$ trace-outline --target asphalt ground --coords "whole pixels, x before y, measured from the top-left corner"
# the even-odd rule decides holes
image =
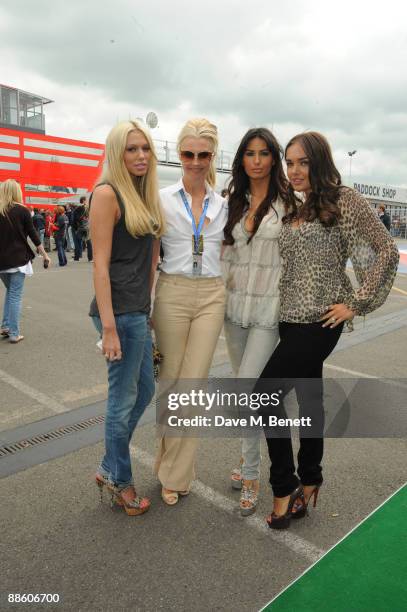
[[[149,513],[136,518],[111,510],[107,499],[101,505],[92,478],[102,450],[101,442],[17,472],[0,480],[2,528],[0,563],[1,589],[0,610],[20,606],[29,609],[82,610],[259,610],[369,514],[406,481],[406,439],[327,439],[324,463],[325,482],[315,511],[307,518],[295,524],[283,535],[265,528],[263,520],[271,506],[266,448],[264,443],[261,483],[261,497],[256,517],[242,520],[237,511],[239,494],[230,490],[229,473],[240,457],[239,441],[228,439],[202,439],[197,459],[197,478],[190,496],[171,509],[160,500],[160,488],[151,468],[156,442],[153,424],[139,427],[133,440],[135,474],[139,491],[153,499]],[[40,260],[34,263],[35,275],[25,281],[22,324],[23,342],[14,346],[3,340],[0,344],[0,438],[4,438],[17,427],[44,420],[44,430],[49,418],[105,400],[107,387],[104,359],[95,345],[97,337],[87,313],[92,293],[91,265],[84,261],[43,271]],[[399,274],[387,303],[372,315],[357,321],[355,334],[349,334],[327,362],[325,377],[373,376],[398,379],[406,377],[407,349],[407,276]],[[7,601],[9,593],[52,593],[60,595],[59,604],[12,604]],[[222,335],[215,354],[214,371],[229,368],[225,343]]]

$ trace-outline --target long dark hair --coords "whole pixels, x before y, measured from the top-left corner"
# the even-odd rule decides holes
[[[329,143],[323,135],[317,132],[310,131],[295,135],[287,144],[285,150],[285,157],[290,146],[296,143],[301,145],[309,162],[309,179],[311,190],[304,203],[295,195],[293,187],[289,184],[288,193],[288,201],[290,212],[284,217],[283,221],[288,222],[298,217],[311,222],[317,219],[325,226],[329,227],[337,224],[340,217],[340,210],[337,203],[342,186],[341,176],[335,165]],[[301,204],[300,211],[297,204]]]
[[[250,180],[243,167],[243,157],[251,140],[259,138],[265,141],[267,148],[271,153],[273,161],[270,177],[268,192],[264,200],[260,204],[257,210],[252,233],[247,242],[251,240],[256,233],[264,217],[272,207],[279,195],[285,202],[287,198],[288,183],[284,173],[282,162],[283,149],[271,131],[266,128],[261,127],[248,130],[241,140],[232,164],[232,177],[228,187],[228,219],[224,231],[224,244],[231,245],[235,243],[232,233],[234,227],[241,219],[248,207],[247,195],[250,185]]]

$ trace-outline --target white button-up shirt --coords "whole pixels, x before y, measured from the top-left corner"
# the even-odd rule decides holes
[[[161,239],[164,252],[164,258],[160,267],[162,271],[168,274],[180,274],[192,276],[192,238],[193,234],[192,221],[187,211],[180,193],[183,188],[189,204],[192,209],[192,198],[186,191],[182,179],[177,183],[160,190],[160,197],[167,224],[167,230]],[[204,243],[204,249],[202,257],[202,277],[214,277],[221,276],[220,254],[222,242],[224,237],[223,230],[227,220],[227,201],[217,193],[206,183],[206,195],[201,206],[208,197],[209,201],[206,215],[211,223],[203,226],[202,231]]]

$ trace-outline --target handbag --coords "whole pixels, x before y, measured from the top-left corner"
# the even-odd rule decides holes
[[[159,373],[160,365],[163,360],[163,356],[159,350],[157,346],[155,341],[153,340],[152,348],[153,356],[153,361],[154,377],[157,381],[159,377]]]

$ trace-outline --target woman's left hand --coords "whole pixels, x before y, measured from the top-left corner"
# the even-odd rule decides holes
[[[336,304],[330,305],[327,312],[321,317],[320,321],[324,321],[322,327],[328,327],[328,326],[332,329],[339,325],[341,323],[348,320],[352,320],[355,316],[355,312],[348,308],[345,304],[341,303],[342,304]]]

